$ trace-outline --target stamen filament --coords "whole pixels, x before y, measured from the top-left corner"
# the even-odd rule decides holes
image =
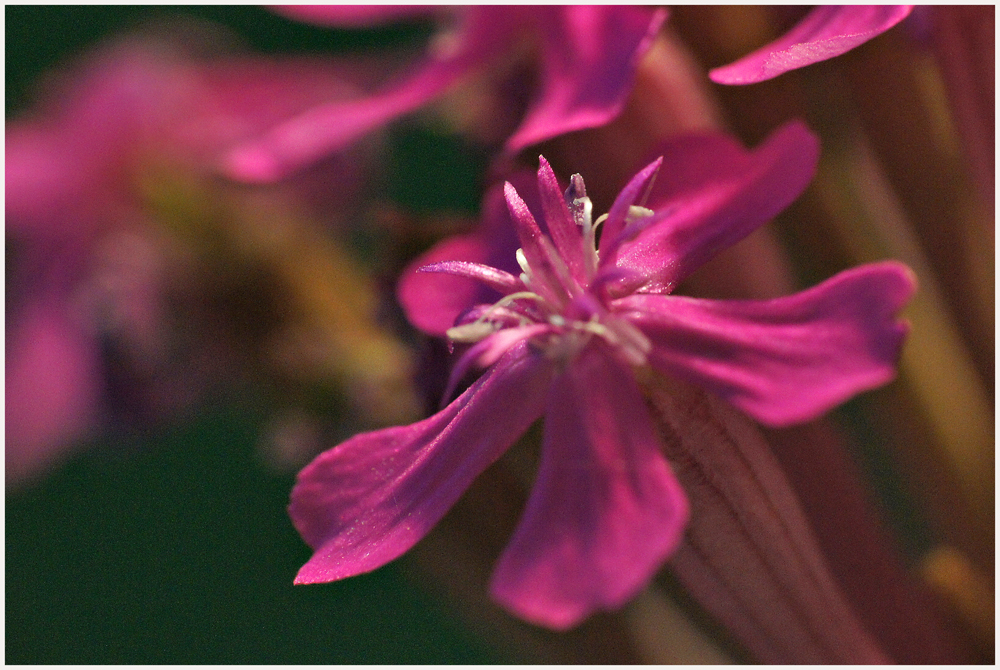
[[[524,299],[534,300],[542,303],[546,302],[541,296],[529,291],[523,291],[510,294],[502,298],[491,306],[473,322],[450,328],[446,331],[447,337],[454,342],[470,343],[480,341],[497,330],[491,326],[486,326],[486,322],[493,313],[517,300]]]

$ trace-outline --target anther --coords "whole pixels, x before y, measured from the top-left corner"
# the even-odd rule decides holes
[[[518,248],[515,253],[516,260],[524,273],[530,277],[531,275],[531,270],[526,258],[526,257],[522,248]]]

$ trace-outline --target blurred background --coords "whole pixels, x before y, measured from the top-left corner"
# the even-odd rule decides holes
[[[12,663],[479,663],[516,661],[503,644],[474,633],[399,562],[357,579],[314,587],[292,587],[292,578],[311,553],[292,526],[285,511],[296,468],[275,466],[263,447],[275,406],[260,384],[244,383],[217,393],[182,419],[119,423],[74,448],[73,455],[29,483],[8,491],[6,499],[6,661]],[[408,43],[427,37],[427,29],[332,31],[293,23],[257,7],[73,7],[13,6],[6,8],[6,112],[8,120],[29,108],[41,76],[111,36],[182,18],[227,27],[250,47],[264,53],[323,54]],[[474,170],[486,159],[464,149],[455,139],[403,129],[394,139],[393,163],[376,187],[382,195],[417,209],[475,210],[479,202]],[[8,242],[7,270],[18,263]],[[367,241],[357,239],[351,251],[361,252]]]
[[[720,662],[749,659],[665,573],[623,612],[599,615],[561,636],[514,620],[488,601],[485,580],[523,505],[538,439],[534,432],[484,474],[436,530],[408,554],[374,573],[331,584],[293,588],[292,577],[311,554],[285,514],[294,473],[318,453],[359,430],[411,421],[433,408],[443,383],[445,348],[413,332],[393,298],[395,280],[408,262],[439,239],[471,228],[508,120],[481,103],[522,74],[517,63],[458,89],[431,109],[394,123],[288,181],[270,186],[236,185],[217,178],[199,162],[212,147],[324,100],[363,91],[425,47],[436,29],[428,20],[341,31],[293,22],[258,7],[6,7],[6,149],[33,156],[25,179],[36,191],[14,190],[7,174],[6,303],[7,318],[6,661],[12,663],[309,663]],[[704,74],[774,39],[804,14],[798,8],[676,7],[638,73],[636,90],[620,118],[603,128],[558,138],[526,152],[521,164],[532,167],[540,149],[562,176],[581,171],[599,208],[654,142],[682,132],[723,128],[753,147],[788,119],[803,118],[824,143],[819,175],[806,194],[775,222],[694,275],[681,292],[714,297],[759,297],[803,288],[859,263],[895,257],[915,269],[922,289],[905,314],[913,325],[896,383],[851,401],[819,423],[765,434],[797,487],[839,578],[857,598],[869,592],[852,550],[851,509],[887,530],[908,573],[930,589],[973,660],[992,659],[994,531],[994,333],[993,8],[920,11],[889,32],[843,56],[751,87],[715,87]],[[68,171],[50,179],[46,150],[67,158]],[[810,494],[831,482],[830,491],[854,495],[850,502]],[[54,353],[67,363],[54,370],[32,365]]]

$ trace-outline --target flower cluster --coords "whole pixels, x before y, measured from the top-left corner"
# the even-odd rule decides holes
[[[575,624],[596,609],[617,608],[641,587],[677,545],[687,519],[687,502],[663,455],[636,376],[647,369],[696,381],[768,424],[785,424],[809,419],[856,393],[889,381],[906,327],[893,318],[914,290],[913,278],[905,267],[891,262],[846,272],[813,289],[791,297],[762,302],[700,300],[669,295],[675,285],[718,250],[736,242],[785,207],[808,184],[817,156],[817,143],[803,126],[792,124],[750,155],[724,140],[714,145],[713,171],[684,195],[653,191],[656,209],[646,208],[657,171],[675,161],[658,159],[631,179],[607,213],[595,219],[582,176],[574,175],[564,193],[544,157],[532,193],[535,213],[509,181],[502,192],[520,246],[515,253],[520,275],[460,257],[420,266],[423,276],[405,276],[400,295],[415,322],[444,323],[455,307],[433,280],[438,273],[480,283],[501,296],[495,303],[468,304],[445,332],[452,342],[471,345],[454,367],[447,396],[471,366],[488,368],[486,374],[440,412],[413,425],[359,435],[325,453],[300,473],[289,510],[297,528],[317,552],[296,577],[299,583],[331,581],[377,568],[412,547],[444,514],[466,487],[540,416],[545,415],[544,442],[537,480],[522,521],[493,573],[492,592],[499,601],[527,620],[562,629]],[[671,159],[681,159],[687,147],[673,147]]]
[[[105,44],[43,90],[36,107],[6,125],[6,209],[9,280],[6,375],[6,473],[11,486],[53,467],[69,448],[111,424],[147,423],[185,411],[223,379],[244,376],[248,368],[284,383],[340,385],[354,395],[360,412],[400,421],[416,406],[407,387],[408,351],[372,323],[374,292],[362,285],[363,269],[309,220],[317,208],[351,214],[374,156],[372,145],[356,146],[296,181],[266,193],[251,194],[218,180],[213,165],[230,146],[319,101],[353,91],[337,69],[317,60],[195,54],[191,47],[162,37],[133,36]],[[246,292],[265,319],[255,336],[245,331],[233,295]],[[306,338],[314,368],[302,375],[282,361],[301,357]],[[214,31],[200,36],[200,26],[187,26],[189,42],[220,38]],[[334,194],[315,194],[331,180],[339,185]],[[385,363],[372,366],[372,351]]]
[[[781,10],[728,32],[714,22],[717,9],[628,6],[308,6],[262,9],[257,16],[334,37],[403,23],[429,29],[426,45],[359,56],[252,55],[207,24],[177,23],[110,41],[50,78],[33,107],[9,120],[5,135],[8,256],[6,466],[9,487],[39,476],[94,433],[182,415],[225,384],[272,399],[272,457],[299,472],[287,512],[313,554],[294,578],[297,584],[329,582],[373,571],[417,547],[491,466],[541,422],[538,468],[516,527],[492,568],[489,593],[510,614],[564,632],[598,612],[618,610],[653,583],[664,565],[755,659],[767,662],[942,662],[970,658],[926,598],[870,507],[848,443],[824,414],[900,376],[921,390],[889,393],[896,442],[923,441],[900,462],[945,464],[941,477],[911,477],[942,510],[959,501],[962,523],[926,568],[926,580],[980,633],[986,580],[948,580],[961,560],[992,555],[982,529],[993,494],[981,435],[987,435],[992,313],[978,298],[993,286],[978,251],[992,200],[992,98],[970,72],[992,72],[992,37],[973,25],[985,12],[904,6],[833,6]],[[396,140],[389,127],[432,120],[433,133],[452,132],[482,155],[478,221],[413,215],[382,188],[398,164],[384,159]],[[897,70],[889,34],[850,57],[791,73],[858,48],[906,20],[897,42],[919,45],[931,34],[941,82],[915,66]],[[878,87],[949,95],[955,127],[936,110],[912,114],[867,100]],[[795,255],[818,284],[801,292],[791,265]],[[821,113],[807,114],[821,89],[842,87]],[[939,224],[953,212],[962,222],[953,241]],[[861,71],[861,51],[887,71]],[[923,211],[917,237],[906,226]],[[841,122],[851,104],[865,112]]]
[[[509,156],[529,146],[572,131],[604,125],[621,111],[632,85],[634,71],[666,17],[666,11],[624,6],[574,6],[540,7],[483,6],[452,8],[374,6],[295,6],[278,10],[293,18],[330,27],[356,27],[436,16],[443,26],[424,56],[406,75],[392,81],[373,94],[355,99],[330,101],[295,116],[234,149],[225,159],[224,168],[236,178],[252,181],[273,181],[327,154],[341,150],[363,134],[431,102],[461,80],[516,55],[525,39],[538,54],[537,75],[522,116],[504,143],[503,152]],[[844,53],[891,28],[909,14],[911,6],[857,7],[818,7],[780,39],[711,74],[714,81],[729,84],[750,84]],[[522,107],[523,90],[515,97],[509,95],[494,102],[494,108],[505,110]]]

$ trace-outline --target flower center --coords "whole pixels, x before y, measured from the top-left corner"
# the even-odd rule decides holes
[[[470,321],[447,330],[447,335],[453,342],[476,343],[504,329],[544,326],[528,338],[532,345],[554,360],[567,362],[576,357],[595,336],[603,339],[626,362],[633,365],[644,365],[651,346],[647,338],[631,324],[613,314],[596,293],[590,290],[598,273],[599,261],[597,229],[608,215],[592,220],[592,202],[586,195],[581,176],[574,175],[566,192],[566,202],[581,234],[584,281],[582,285],[572,275],[550,239],[545,235],[538,241],[545,252],[545,268],[532,268],[523,249],[516,250],[516,259],[522,271],[519,278],[526,290],[510,293],[492,305],[475,310],[466,316]],[[637,220],[652,214],[651,210],[633,205],[629,210],[627,221]]]

